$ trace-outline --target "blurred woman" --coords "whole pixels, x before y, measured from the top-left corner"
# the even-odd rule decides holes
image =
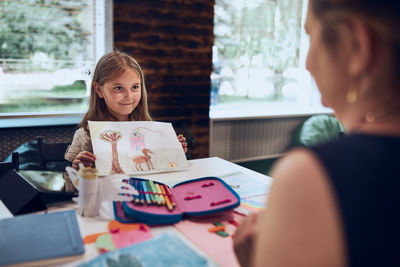
[[[400,248],[400,217],[399,213],[400,199],[400,159],[400,87],[397,79],[400,75],[400,1],[378,0],[309,0],[309,7],[305,27],[310,37],[310,45],[307,60],[307,68],[315,79],[321,93],[322,103],[326,106],[331,107],[346,129],[346,136],[334,141],[313,147],[293,150],[278,162],[270,174],[275,180],[270,192],[266,210],[258,216],[251,216],[245,219],[235,234],[234,245],[237,256],[242,266],[400,266],[400,259],[397,255]]]

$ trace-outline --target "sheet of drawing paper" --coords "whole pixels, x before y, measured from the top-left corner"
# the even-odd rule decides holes
[[[97,121],[99,122],[89,121],[89,127],[94,154],[96,155],[96,166],[99,175],[107,175],[117,173],[123,173],[129,175],[169,171],[177,170],[187,168],[188,164],[184,152],[171,123],[147,121],[113,122]]]
[[[231,186],[234,191],[236,191],[241,198],[244,198],[252,196],[262,195],[266,194],[269,187],[269,181],[261,181],[245,174],[241,172],[237,172],[235,173],[217,176],[226,182],[227,184]]]
[[[90,261],[79,266],[92,267],[121,266],[143,266],[160,267],[164,266],[187,267],[200,267],[209,266],[209,262],[193,250],[178,237],[176,233],[168,232],[147,241],[146,241],[101,255]]]
[[[268,198],[268,194],[264,195],[261,195],[244,198],[241,198],[241,202],[239,207],[235,208],[234,211],[238,213],[246,216],[251,214],[260,212],[266,208],[266,206]]]
[[[233,267],[239,267],[239,264],[234,254],[232,235],[235,233],[237,226],[228,222],[232,220],[238,223],[245,217],[239,215],[231,212],[231,213],[220,216],[216,216],[198,219],[183,220],[174,225],[176,228],[208,255],[220,266]],[[213,222],[222,222],[225,226],[225,231],[230,235],[227,237],[222,237],[218,234],[209,232],[210,228],[214,227]]]

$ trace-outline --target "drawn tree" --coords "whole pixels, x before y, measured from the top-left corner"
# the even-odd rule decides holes
[[[117,142],[122,138],[122,134],[118,131],[110,130],[106,130],[100,134],[100,139],[106,142],[107,142],[111,143],[112,147],[112,160],[111,164],[112,164],[111,174],[124,173],[119,163],[118,155]]]

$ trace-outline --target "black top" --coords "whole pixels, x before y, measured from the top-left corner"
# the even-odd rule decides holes
[[[400,138],[356,134],[343,137],[337,140],[317,146],[311,148],[318,156],[330,177],[339,204],[348,248],[349,266],[400,266]]]

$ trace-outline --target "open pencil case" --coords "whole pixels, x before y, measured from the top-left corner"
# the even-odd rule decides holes
[[[187,216],[203,216],[235,208],[240,205],[240,197],[229,185],[219,178],[215,177],[205,177],[179,183],[172,187],[169,187],[161,183],[139,178],[130,178],[129,183],[135,187],[140,193],[144,201],[138,200],[135,196],[135,200],[131,202],[114,202],[114,215],[117,220],[123,223],[143,222],[150,225],[159,224],[172,224],[178,222]],[[152,195],[154,198],[158,195],[160,200],[164,198],[164,205],[151,201]],[[152,192],[150,183],[154,183],[156,188]],[[167,205],[169,200],[171,205]],[[149,204],[149,197],[151,204]]]

